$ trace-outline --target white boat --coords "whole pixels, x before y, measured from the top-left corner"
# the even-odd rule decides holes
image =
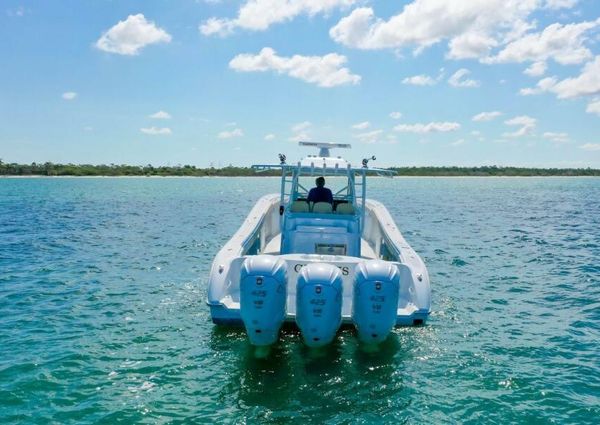
[[[283,322],[297,323],[307,346],[320,346],[332,342],[341,324],[354,324],[361,342],[378,343],[386,338],[394,326],[424,324],[430,313],[431,290],[428,273],[423,261],[405,240],[385,206],[379,202],[367,198],[367,175],[391,176],[394,172],[369,167],[367,158],[360,167],[355,167],[339,156],[330,155],[331,148],[351,148],[346,144],[299,142],[302,146],[319,147],[319,155],[309,155],[295,164],[287,164],[285,156],[280,154],[280,164],[252,166],[257,172],[276,169],[281,170],[281,193],[266,195],[260,198],[239,229],[216,255],[210,273],[207,303],[210,307],[213,322],[218,325],[244,325],[252,345],[269,345],[277,341]],[[307,199],[310,188],[318,175],[326,177],[328,186],[333,188],[333,204],[326,202],[309,203]]]

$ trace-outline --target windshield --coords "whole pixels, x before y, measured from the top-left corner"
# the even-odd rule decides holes
[[[325,187],[331,190],[335,201],[343,201],[353,203],[353,192],[352,187],[349,183],[347,177],[335,177],[331,176],[325,178]],[[294,195],[294,199],[301,200],[307,199],[309,190],[317,186],[315,180],[317,176],[300,176],[298,180],[298,186],[297,191]]]

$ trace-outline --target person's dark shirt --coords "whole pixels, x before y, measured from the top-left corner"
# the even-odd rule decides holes
[[[315,202],[313,203],[322,202],[327,202],[333,205],[333,196],[331,190],[325,187],[315,187],[310,190],[308,197],[308,202]]]

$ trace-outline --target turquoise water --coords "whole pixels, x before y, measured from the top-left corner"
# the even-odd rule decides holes
[[[293,329],[285,332],[266,360],[258,359],[241,331],[214,327],[205,304],[207,275],[214,254],[236,229],[259,196],[279,189],[277,179],[122,179],[102,178],[94,179],[0,179],[0,423],[290,423],[598,423],[600,407],[600,178],[420,178],[374,179],[370,196],[385,202],[411,245],[422,255],[430,271],[433,291],[433,313],[427,326],[397,329],[378,351],[372,352],[359,345],[351,329],[342,331],[334,344],[318,353],[306,349]]]

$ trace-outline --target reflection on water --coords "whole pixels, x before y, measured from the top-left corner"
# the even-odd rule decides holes
[[[325,420],[331,416],[332,412],[343,411],[351,417],[353,413],[361,413],[361,405],[351,401],[357,397],[371,397],[373,406],[378,405],[382,413],[389,414],[390,397],[396,397],[402,389],[402,369],[404,359],[410,356],[402,347],[399,335],[395,333],[378,346],[367,347],[358,342],[354,331],[350,329],[341,330],[332,344],[318,348],[310,348],[304,345],[298,331],[284,329],[278,343],[271,346],[267,357],[257,356],[257,347],[250,345],[242,330],[214,331],[211,337],[211,347],[218,350],[229,349],[234,358],[227,374],[227,381],[219,394],[223,402],[232,402],[241,409],[253,411],[257,418],[267,421],[308,418],[305,412],[311,412],[310,419],[321,418]],[[281,406],[289,406],[289,411],[281,412]],[[275,419],[271,414],[279,409]],[[410,400],[403,400],[402,404],[408,404]]]
[[[271,410],[287,404],[293,396],[293,372],[290,360],[289,348],[282,344],[275,344],[268,358],[255,358],[255,348],[248,345],[239,355],[239,360],[236,364],[238,370],[231,375],[231,388],[238,393],[238,401],[241,406],[260,406]]]

